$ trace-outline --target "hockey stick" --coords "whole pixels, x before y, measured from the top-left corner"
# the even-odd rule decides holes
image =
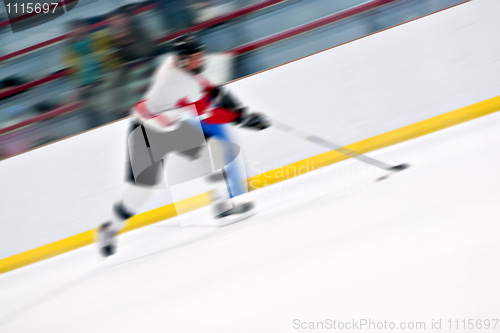
[[[390,172],[390,173],[377,179],[379,181],[387,178],[394,173],[407,169],[411,165],[405,163],[394,166],[350,149],[319,137],[296,129],[288,125],[272,120],[272,126],[287,133],[289,133],[299,137],[305,140],[339,152],[345,155],[359,160],[365,163]]]

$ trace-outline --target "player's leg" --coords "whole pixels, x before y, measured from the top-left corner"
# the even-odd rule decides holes
[[[248,192],[248,188],[246,184],[246,177],[243,160],[239,154],[241,154],[239,147],[235,144],[233,139],[229,136],[228,125],[224,124],[206,124],[202,122],[202,128],[208,140],[212,138],[222,143],[220,146],[223,148],[224,167],[223,170],[225,174],[226,181],[229,187],[229,194],[231,198]]]
[[[240,148],[234,142],[230,136],[226,124],[208,124],[202,123],[202,127],[207,138],[212,138],[218,140],[214,143],[212,141],[208,147],[221,148],[223,154],[212,154],[212,158],[214,159],[216,164],[220,164],[220,168],[216,168],[216,171],[207,178],[214,183],[215,188],[212,192],[212,196],[214,205],[215,218],[228,218],[238,220],[251,216],[253,213],[254,203],[240,199],[242,198],[235,199],[236,197],[248,192],[248,187],[246,181],[246,176],[243,159]],[[223,190],[228,193],[229,200],[217,200],[220,196]],[[222,158],[223,162],[217,163],[217,158]],[[219,182],[217,186],[215,180]],[[212,152],[216,150],[211,148]],[[224,184],[220,185],[223,180]],[[225,185],[227,189],[223,189]]]
[[[167,178],[170,192],[175,201],[178,201],[179,205],[175,204],[178,215],[191,210],[182,201],[184,190],[183,184],[192,180],[199,179],[203,176],[208,184],[213,213],[216,218],[225,218],[231,216],[229,220],[233,221],[250,216],[249,212],[253,206],[251,203],[245,203],[231,195],[231,188],[226,170],[226,163],[225,154],[228,148],[224,148],[228,143],[216,141],[218,142],[210,142],[196,150],[191,150],[183,151],[169,157],[166,161]],[[237,157],[241,158],[241,154],[235,153]],[[235,144],[233,148],[239,148]]]
[[[228,137],[223,137],[220,131],[203,131],[199,121],[192,120],[185,123],[186,128],[181,132],[179,137],[171,137],[171,142],[183,137],[182,143],[177,148],[178,150],[165,161],[166,176],[170,192],[175,202],[180,204],[175,206],[179,215],[190,210],[184,203],[185,184],[203,177],[208,183],[210,190],[211,201],[215,216],[224,217],[245,212],[250,208],[250,204],[240,205],[233,199],[231,193],[238,194],[245,192],[241,186],[237,187],[240,179],[233,181],[235,186],[231,186],[228,173],[226,169],[228,160],[242,159],[238,146],[228,141]],[[184,145],[188,139],[201,136],[196,145]],[[219,135],[219,139],[225,138],[226,142],[221,141],[207,143],[207,140],[215,135]],[[233,179],[236,174],[232,172]]]
[[[120,199],[115,202],[112,208],[110,220],[102,225],[98,230],[98,245],[101,255],[106,256],[112,255],[116,252],[117,238],[118,233],[123,229],[128,219],[139,213],[142,207],[149,202],[154,194],[154,188],[145,186],[147,187],[138,186],[132,178],[127,181],[126,188]],[[163,181],[161,162],[158,162],[146,171],[147,176],[156,184]]]
[[[99,252],[104,256],[108,256],[115,253],[118,233],[122,230],[127,220],[138,213],[144,204],[149,201],[154,192],[153,189],[164,183],[162,161],[156,161],[152,160],[149,166],[144,161],[144,152],[138,151],[150,147],[140,141],[149,142],[146,138],[146,134],[143,134],[141,126],[137,123],[132,123],[129,132],[129,137],[134,139],[127,141],[128,152],[126,163],[127,167],[126,172],[126,188],[120,199],[115,202],[112,208],[110,220],[101,225],[98,229],[97,235]],[[132,136],[130,135],[139,132],[140,136]]]

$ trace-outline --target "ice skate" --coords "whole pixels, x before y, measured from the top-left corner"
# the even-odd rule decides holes
[[[115,254],[116,250],[116,235],[117,233],[114,229],[113,231],[111,222],[106,222],[99,227],[97,233],[97,237],[98,239],[97,244],[99,252],[102,257],[107,257]]]
[[[255,209],[255,205],[251,202],[243,202],[235,205],[235,206],[223,211],[220,213],[215,215],[215,218],[219,221],[218,225],[223,226],[241,221],[248,218],[252,216],[256,213]]]

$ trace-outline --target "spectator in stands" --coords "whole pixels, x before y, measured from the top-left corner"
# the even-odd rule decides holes
[[[101,65],[96,55],[96,42],[88,32],[88,27],[85,21],[81,20],[70,22],[70,37],[66,49],[66,60],[73,73],[73,74],[79,87],[86,86],[91,86],[99,83],[102,76],[102,72]]]
[[[155,46],[153,40],[144,31],[139,23],[127,7],[120,8],[111,15],[108,20],[109,28],[111,33],[116,55],[125,63],[127,63],[138,60],[151,58],[155,56]]]
[[[99,95],[99,86],[102,82],[103,77],[105,72],[103,67],[104,61],[99,56],[97,51],[106,48],[101,45],[106,43],[106,42],[88,32],[88,27],[86,22],[82,20],[78,20],[70,23],[70,37],[65,48],[65,59],[68,66],[71,70],[76,87],[74,91],[74,99],[80,102],[88,120],[88,127],[91,128],[101,125],[103,121],[99,104],[97,102]]]
[[[112,102],[116,117],[124,116],[128,114],[129,107],[137,102],[135,99],[131,105],[123,105],[124,101],[128,97],[135,95],[129,89],[131,73],[137,68],[142,67],[148,76],[153,72],[154,64],[151,60],[160,53],[151,37],[145,32],[127,7],[119,9],[112,14],[108,20],[110,36],[114,61],[119,64],[113,71],[112,76],[111,90]]]

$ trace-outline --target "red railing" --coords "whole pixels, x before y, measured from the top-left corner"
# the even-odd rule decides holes
[[[187,28],[160,38],[156,42],[160,44],[184,34],[201,30],[220,23],[240,17],[277,4],[287,0],[269,0],[250,6],[246,7],[236,11],[205,22],[192,27]],[[29,47],[9,54],[4,56],[0,56],[0,62],[12,58],[26,54],[35,51],[62,41],[68,38],[70,34],[67,34],[33,45]],[[7,97],[23,90],[28,89],[65,76],[66,75],[57,75],[52,74],[47,77],[31,82],[21,86],[9,89],[0,94],[0,98]],[[136,15],[156,8],[156,4],[154,4],[138,8],[134,13]],[[89,27],[90,30],[101,27],[107,24],[105,20]],[[65,72],[67,76],[70,72]]]
[[[79,109],[80,105],[76,103],[74,103],[52,110],[41,115],[28,119],[16,124],[0,129],[0,135],[2,135],[32,124],[54,117],[59,116],[63,114],[73,112]]]
[[[354,7],[350,9],[298,27],[242,46],[225,52],[235,55],[241,55],[283,40],[318,28],[338,21],[360,13],[380,6],[396,0],[376,0],[369,3]],[[187,32],[191,32],[192,27],[183,30],[156,40],[159,44],[163,41],[172,39]],[[17,87],[10,90],[5,91],[0,97],[10,95],[22,90]],[[23,85],[31,87],[45,83],[43,78],[33,82],[40,82],[34,85],[30,83]],[[247,15],[250,7],[238,11],[239,15]],[[237,12],[215,19],[218,20],[231,15],[236,15]],[[260,3],[259,5],[264,5],[264,3]],[[101,22],[98,24],[106,24]]]
[[[29,13],[10,19],[3,21],[0,22],[0,28],[7,26],[13,23],[16,23],[29,18],[33,17],[37,15],[41,15],[44,13],[40,13],[32,12],[34,13]],[[62,0],[63,4],[66,5],[70,3],[78,1],[79,0]],[[59,3],[55,5],[57,6],[52,6],[52,3],[49,7],[50,11],[56,8],[59,4]],[[149,6],[144,6],[147,7]]]
[[[214,26],[218,24],[238,18],[277,4],[288,1],[289,0],[268,0],[236,11],[204,22],[194,26],[186,28],[174,33],[168,35],[157,40],[160,44],[180,36],[184,34],[192,33]]]
[[[236,55],[240,55],[269,45],[327,25],[350,17],[398,0],[374,0],[374,1],[351,8],[339,13],[334,14],[289,30],[236,48],[225,52],[225,53]],[[63,113],[52,111],[41,115],[48,117],[41,118],[38,116],[0,130],[0,135],[7,133],[20,128],[48,118],[57,116]],[[9,95],[15,93],[10,90],[22,91],[17,87],[2,93]],[[51,76],[53,81],[60,78],[60,76],[56,78],[53,73]],[[74,109],[65,111],[64,113],[75,111],[77,108],[73,106]],[[67,72],[61,72],[63,76],[69,75]],[[30,83],[23,85],[24,86],[29,85]]]
[[[207,21],[165,36],[157,40],[157,42],[162,43],[184,34],[199,31],[218,24],[241,17],[265,8],[266,8],[288,0],[268,0],[236,11]],[[0,56],[0,62],[19,57],[44,48],[49,46],[53,46],[69,38],[69,34],[65,34],[60,36],[59,36],[8,54]],[[133,13],[136,15],[156,8],[155,4],[145,6],[135,10]],[[107,24],[107,22],[103,21],[90,26],[89,30],[95,29],[103,26]],[[9,24],[7,20],[0,24]]]
[[[14,18],[9,20],[1,21],[0,24],[0,28],[7,26],[13,23],[16,23],[29,18],[33,17],[37,15],[41,15],[43,13],[38,13],[34,12],[25,14]],[[78,1],[79,0],[62,0],[62,4],[65,5]],[[55,10],[60,3],[58,3],[54,6],[51,4],[49,5],[48,10],[50,11]]]
[[[70,74],[70,70],[62,70],[62,71],[51,74],[47,76],[34,81],[29,82],[13,88],[0,92],[0,99],[2,99],[23,91],[42,85],[49,82],[54,81],[67,76]]]
[[[50,46],[54,46],[70,37],[69,33],[38,43],[17,51],[1,56],[0,57],[0,62],[26,55],[35,51],[37,51]],[[153,4],[136,9],[132,14],[137,15],[144,12],[152,10],[157,6]],[[104,21],[96,23],[88,27],[88,30],[96,29],[104,26],[108,23],[105,19]]]
[[[346,10],[326,17],[289,30],[257,41],[234,49],[226,52],[235,55],[239,55],[250,52],[263,47],[313,30],[350,17],[366,11],[371,10],[397,0],[374,0],[374,1],[351,8]]]

